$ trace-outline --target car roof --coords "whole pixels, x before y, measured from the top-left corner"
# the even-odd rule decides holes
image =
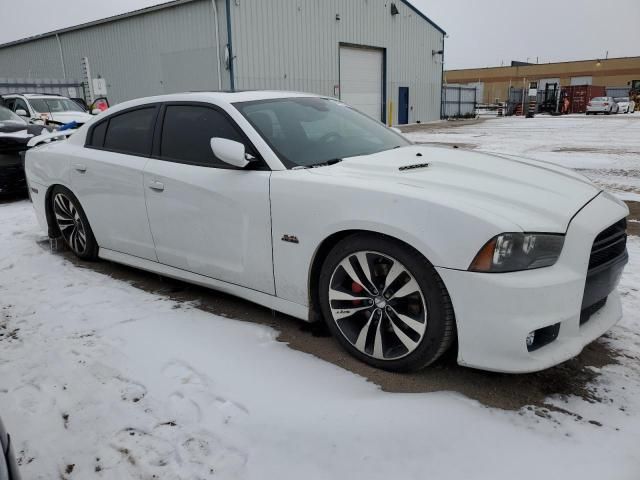
[[[68,98],[61,95],[56,94],[40,93],[10,93],[1,95],[6,98],[18,97],[33,98]]]
[[[106,112],[115,113],[127,109],[154,103],[173,102],[201,102],[206,103],[211,102],[221,104],[230,104],[243,102],[287,98],[311,98],[309,97],[324,98],[315,94],[297,92],[253,90],[254,91],[206,91],[188,92],[160,95],[130,100],[113,106]]]

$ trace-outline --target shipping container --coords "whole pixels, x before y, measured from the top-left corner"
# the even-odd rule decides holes
[[[567,86],[562,88],[561,101],[561,106],[566,98],[569,100],[569,106],[568,113],[585,113],[588,104],[590,100],[596,97],[606,96],[606,88],[602,86],[584,85],[578,86]],[[560,111],[563,111],[562,106]]]

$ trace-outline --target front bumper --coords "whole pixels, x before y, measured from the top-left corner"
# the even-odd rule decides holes
[[[594,240],[601,232],[628,214],[628,208],[607,194],[601,194],[581,210],[572,221],[567,232],[563,251],[555,266],[542,269],[504,274],[488,274],[438,268],[438,272],[448,289],[456,316],[459,346],[458,361],[461,365],[501,372],[520,373],[539,371],[561,363],[578,355],[584,347],[601,336],[620,320],[622,313],[620,297],[615,290],[621,269],[607,280],[613,289],[604,305],[581,325],[581,317],[589,260]],[[526,338],[530,332],[559,324],[556,340],[534,351],[527,349]]]

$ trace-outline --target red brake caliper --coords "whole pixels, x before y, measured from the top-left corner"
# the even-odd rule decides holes
[[[360,294],[364,289],[364,287],[356,282],[352,282],[352,292],[355,294]],[[360,305],[362,302],[362,300],[353,300],[352,302],[354,306]]]

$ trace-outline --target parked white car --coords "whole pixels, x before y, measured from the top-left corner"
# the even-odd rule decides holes
[[[586,115],[602,113],[608,115],[618,113],[618,104],[614,101],[613,97],[595,97],[588,103],[586,111]]]
[[[410,144],[403,136],[334,99],[280,92],[175,94],[126,102],[87,124],[67,140],[43,145],[27,152],[26,171],[38,220],[51,237],[62,237],[72,251],[82,259],[102,258],[224,291],[310,322],[323,317],[341,344],[356,357],[376,367],[401,371],[416,370],[432,363],[457,340],[459,364],[503,372],[538,371],[569,359],[613,326],[623,315],[616,287],[627,259],[625,225],[628,207],[578,174],[546,163],[494,155]]]
[[[634,113],[636,106],[635,102],[628,97],[619,97],[614,99],[617,104],[619,108],[619,113],[629,114],[630,113]]]
[[[35,121],[47,121],[47,123],[62,125],[74,122],[81,126],[92,118],[92,115],[84,111],[79,104],[66,97],[50,94],[26,94],[14,94],[2,95],[7,107],[15,113],[22,117]]]

